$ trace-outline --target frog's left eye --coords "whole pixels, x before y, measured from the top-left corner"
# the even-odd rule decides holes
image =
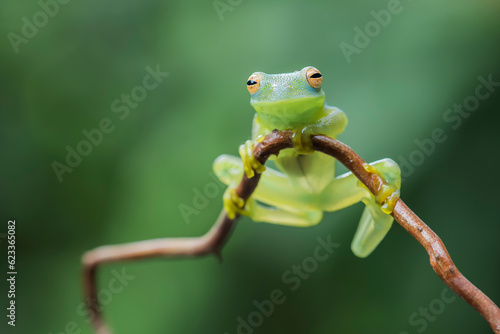
[[[319,89],[321,86],[323,78],[322,79],[322,74],[315,68],[309,68],[311,69],[307,70],[306,75],[307,80],[310,86],[316,89]]]
[[[250,93],[251,94],[255,94],[257,91],[260,85],[260,78],[256,75],[254,74],[250,76],[247,82],[247,88]]]

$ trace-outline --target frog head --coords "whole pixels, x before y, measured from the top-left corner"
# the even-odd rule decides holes
[[[310,123],[318,119],[323,107],[325,99],[325,95],[321,88],[322,80],[322,75],[316,68],[309,66],[299,71],[281,74],[268,74],[261,72],[256,72],[251,75],[247,82],[247,88],[251,95],[251,104],[256,111],[261,123],[278,128],[288,127],[306,123]]]

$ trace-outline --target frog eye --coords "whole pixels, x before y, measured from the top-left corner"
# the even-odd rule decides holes
[[[310,86],[316,89],[319,89],[321,86],[323,78],[322,79],[322,74],[315,68],[311,68],[307,70],[306,75],[307,80]]]
[[[252,95],[256,93],[260,85],[260,80],[258,76],[254,74],[250,76],[247,82],[247,88],[248,90]]]

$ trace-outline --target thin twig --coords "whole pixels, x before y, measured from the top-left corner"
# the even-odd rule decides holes
[[[436,233],[430,228],[412,211],[408,207],[400,198],[395,206],[392,214],[396,221],[418,241],[426,250],[429,255],[431,266],[445,284],[479,312],[490,325],[494,333],[500,334],[500,310],[495,303],[461,274],[454,264],[442,241]],[[330,155],[337,159],[358,177],[372,193],[379,183],[384,181],[377,175],[366,171],[363,167],[364,161],[349,147],[339,141],[323,136],[314,136],[312,140],[315,149]]]
[[[239,215],[231,220],[223,209],[217,220],[211,229],[204,236],[189,238],[169,238],[148,240],[113,246],[103,246],[85,253],[82,259],[83,265],[83,284],[86,304],[90,314],[91,323],[98,334],[107,334],[111,333],[104,320],[97,296],[97,269],[99,264],[156,257],[175,257],[202,256],[209,254],[214,254],[220,258],[220,253],[232,230]],[[254,149],[254,155],[263,165],[271,154],[277,154],[280,150],[291,146],[291,140],[285,136],[281,137],[279,133],[273,133],[269,142],[265,141]],[[257,173],[253,178],[249,179],[244,175],[242,180],[236,189],[237,195],[246,201],[254,191],[261,176]]]
[[[187,256],[201,256],[213,253],[218,256],[224,244],[227,240],[238,216],[233,220],[228,218],[227,214],[223,211],[214,225],[205,235],[195,238],[157,239],[115,246],[100,247],[85,254],[83,258],[84,272],[84,288],[88,307],[92,316],[92,323],[99,334],[110,334],[104,323],[97,298],[96,275],[98,265],[110,262],[156,257]],[[416,215],[399,199],[392,213],[396,221],[416,239],[420,242],[429,254],[432,267],[445,284],[472,306],[486,319],[495,333],[500,334],[500,309],[483,293],[472,284],[458,271],[440,238]],[[330,155],[338,160],[357,176],[360,181],[373,193],[384,181],[376,174],[368,172],[363,167],[364,161],[348,146],[334,139],[320,135],[311,137],[314,149]],[[278,154],[280,150],[292,147],[292,131],[274,131],[261,142],[256,144],[253,151],[254,157],[263,165],[271,154]],[[258,174],[249,180],[245,175],[236,190],[237,194],[245,200],[249,198],[257,186],[260,176]]]
[[[220,250],[230,234],[236,220],[229,219],[223,210],[211,229],[204,235],[200,237],[186,238],[175,238],[155,239],[113,246],[106,246],[100,247],[86,253],[83,257],[83,281],[87,307],[89,311],[92,324],[97,334],[107,334],[112,333],[105,324],[102,314],[102,310],[97,299],[97,281],[96,279],[97,269],[100,264],[119,261],[136,260],[145,258],[162,257],[174,257],[202,256],[212,253],[219,255]]]

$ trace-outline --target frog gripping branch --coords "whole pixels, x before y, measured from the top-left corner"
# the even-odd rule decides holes
[[[233,188],[245,173],[249,179],[256,173],[262,173],[263,168],[254,162],[250,142],[240,149],[241,160],[235,157],[224,155],[217,158],[214,164],[214,171],[221,181],[230,186],[224,197],[224,207],[230,217],[234,217],[236,212],[247,215],[255,221],[297,226],[311,226],[320,223],[324,211],[336,211],[362,201],[366,206],[352,244],[352,250],[358,257],[367,257],[381,241],[390,229],[393,219],[390,214],[399,195],[399,188],[401,184],[400,169],[394,161],[386,159],[366,165],[370,172],[380,175],[389,185],[383,183],[374,196],[366,188],[358,186],[358,179],[351,172],[335,177],[335,161],[323,153],[314,151],[311,140],[312,135],[323,134],[335,139],[344,129],[347,124],[347,116],[339,109],[325,104],[325,95],[321,88],[323,75],[314,67],[305,67],[303,70],[290,73],[273,75],[257,72],[251,75],[247,82],[247,88],[251,95],[251,103],[256,111],[253,123],[252,139],[261,138],[274,130],[293,130],[293,148],[284,150],[277,156],[271,158],[279,170],[268,169],[262,176],[258,187],[247,205],[247,210],[242,210],[242,201],[234,196]]]
[[[251,96],[251,103],[256,111],[252,129],[252,139],[239,147],[240,158],[223,154],[214,161],[213,168],[218,178],[228,186],[223,198],[223,210],[211,230],[201,237],[156,239],[121,245],[100,247],[85,254],[83,258],[83,279],[87,305],[92,316],[92,323],[98,334],[111,334],[104,322],[97,299],[96,273],[99,265],[111,262],[158,257],[181,257],[214,254],[218,256],[240,215],[247,215],[254,221],[302,227],[312,226],[321,222],[324,211],[336,211],[359,202],[366,204],[351,246],[353,253],[360,257],[367,257],[384,238],[395,220],[423,245],[429,254],[431,265],[440,278],[456,293],[477,310],[488,322],[495,333],[500,334],[500,309],[458,271],[440,238],[406,206],[400,198],[401,175],[398,165],[390,159],[384,159],[368,164],[346,145],[336,140],[347,124],[347,118],[340,109],[326,105],[324,93],[321,88],[323,76],[315,67],[306,67],[300,71],[283,74],[268,74],[257,72],[251,75],[247,82],[247,88]],[[335,177],[335,165],[337,159],[351,171]],[[263,166],[268,159],[273,161],[278,170]]]

